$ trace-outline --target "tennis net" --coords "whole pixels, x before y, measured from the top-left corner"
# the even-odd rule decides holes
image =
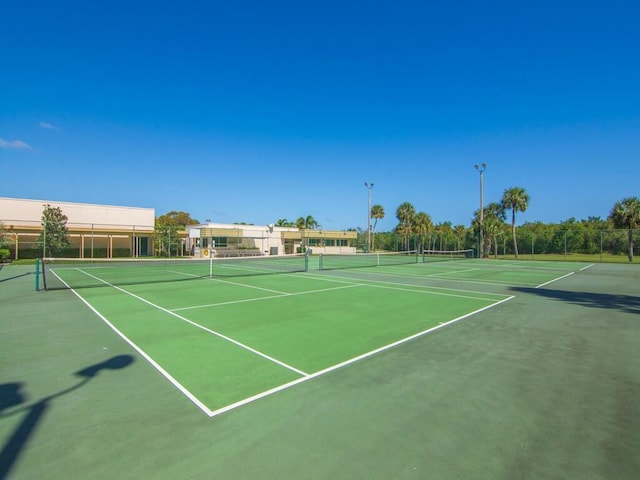
[[[48,258],[38,262],[39,266],[40,287],[49,290],[72,288],[84,288],[104,286],[141,284],[182,281],[206,278],[235,277],[303,272],[308,269],[308,257],[303,254],[297,255],[198,259],[72,259]]]
[[[470,259],[474,258],[474,249],[466,249],[464,250],[424,250],[423,255],[423,262],[445,261],[456,260]]]
[[[352,268],[369,267],[418,263],[419,256],[417,251],[407,251],[403,252],[364,253],[342,254],[321,254],[319,258],[319,270],[345,269]]]

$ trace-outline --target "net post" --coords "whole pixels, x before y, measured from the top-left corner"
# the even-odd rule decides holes
[[[39,291],[40,290],[39,285],[39,274],[40,262],[40,258],[36,259],[35,268],[35,291]]]
[[[323,270],[323,255],[324,254],[320,253],[319,258],[319,263],[318,268],[319,270]]]
[[[45,268],[45,257],[36,259],[36,276],[35,274],[36,280],[35,279],[36,284],[35,287],[36,291],[47,290],[47,286]],[[40,288],[40,275],[42,278],[42,282],[43,288]]]

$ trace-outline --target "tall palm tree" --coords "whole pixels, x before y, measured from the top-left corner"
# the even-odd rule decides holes
[[[512,233],[514,248],[515,258],[518,259],[518,252],[516,236],[516,212],[526,212],[530,198],[524,189],[520,187],[512,187],[504,191],[501,203],[502,206],[505,210],[512,209]]]
[[[424,244],[425,240],[428,236],[432,230],[433,226],[432,220],[430,216],[424,212],[419,212],[415,217],[413,228],[413,233],[417,235],[419,239],[419,246],[418,251],[423,253],[424,249]]]
[[[640,228],[640,199],[637,197],[627,197],[615,203],[610,213],[609,218],[612,222],[615,228],[626,229],[628,230],[628,256],[629,262],[633,262],[633,230]]]
[[[372,230],[373,233],[371,249],[374,250],[375,236],[375,230],[377,223],[379,219],[383,219],[385,215],[384,208],[380,205],[377,204],[372,206],[370,214],[374,220],[374,224]]]
[[[409,241],[410,237],[413,232],[413,227],[409,224],[404,223],[400,223],[395,227],[395,232],[402,237],[403,241],[403,246],[402,244],[401,250],[405,251],[409,251]]]
[[[457,244],[456,247],[457,250],[461,250],[464,243],[464,240],[467,229],[464,225],[459,224],[454,226],[453,229]]]
[[[399,221],[399,225],[396,229],[400,234],[404,236],[405,242],[405,250],[409,250],[409,239],[413,229],[413,225],[414,219],[416,214],[415,209],[410,202],[404,202],[397,208],[396,213],[396,217]]]

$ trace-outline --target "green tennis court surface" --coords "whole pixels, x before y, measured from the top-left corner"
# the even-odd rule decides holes
[[[234,263],[232,273],[226,272],[223,279],[206,276],[206,265],[187,262],[188,270],[173,263],[126,265],[83,264],[69,268],[51,268],[51,273],[68,285],[81,285],[76,294],[141,354],[153,362],[166,378],[207,414],[211,416],[378,353],[447,323],[508,300],[510,296],[464,287],[429,286],[429,276],[445,274],[441,264],[438,271],[423,263],[399,264],[387,267],[352,269],[338,274],[313,271],[272,276],[258,275],[269,262],[262,262],[258,270],[255,260],[242,264]],[[449,269],[448,275],[470,279],[480,271],[462,264]],[[545,271],[541,275],[529,274],[530,283],[553,278],[558,273]],[[176,272],[193,280],[189,282],[165,280]],[[139,283],[140,278],[148,279],[148,283]],[[215,265],[215,270],[228,267]]]
[[[76,288],[33,292],[34,270],[8,266],[0,271],[0,299],[3,303],[1,364],[0,473],[7,478],[635,478],[640,467],[636,453],[640,447],[640,379],[639,272],[635,266],[459,259],[453,261],[388,263],[378,267],[345,265],[319,270],[319,259],[312,256],[302,270],[299,262],[276,275],[255,263],[210,276],[208,270],[187,271],[165,263],[143,272],[140,265],[111,271],[103,265],[78,265],[46,272]]]

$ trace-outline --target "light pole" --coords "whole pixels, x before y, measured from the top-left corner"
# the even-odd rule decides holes
[[[479,236],[480,240],[479,247],[479,258],[483,258],[484,243],[483,220],[483,175],[487,166],[486,162],[481,164],[474,164],[475,169],[479,172],[480,178],[480,223]]]
[[[370,223],[371,217],[371,191],[374,186],[374,183],[365,182],[364,185],[368,190],[368,200],[367,223],[367,252],[370,252],[371,248],[371,227]]]

